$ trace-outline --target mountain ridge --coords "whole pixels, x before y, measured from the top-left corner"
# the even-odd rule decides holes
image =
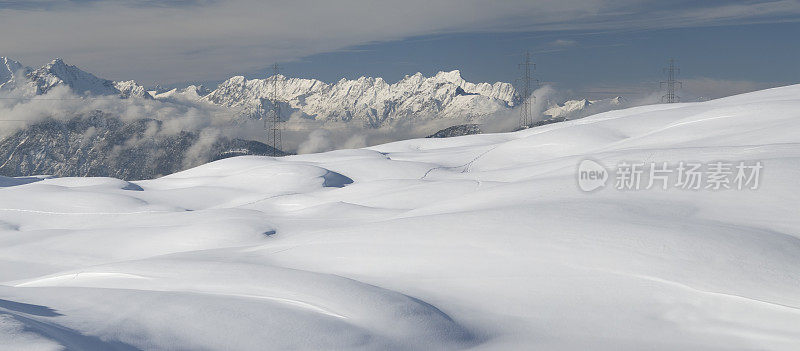
[[[278,75],[262,79],[247,79],[242,76],[231,77],[201,99],[225,107],[241,108],[248,114],[257,115],[264,110],[270,108],[275,88],[277,84],[277,100],[282,101],[293,111],[301,112],[305,117],[331,121],[343,121],[360,120],[364,125],[376,127],[394,119],[417,117],[463,118],[472,119],[489,115],[516,106],[516,92],[511,84],[499,82],[493,84],[467,82],[461,78],[460,71],[440,72],[429,78],[419,73],[408,75],[391,85],[382,78],[363,76],[353,80],[342,79],[335,83],[329,84],[316,79],[292,78]]]
[[[42,95],[58,86],[67,86],[77,95],[134,97],[164,99],[179,99],[209,103],[228,108],[240,109],[243,114],[259,119],[264,111],[271,109],[275,82],[278,86],[277,98],[290,114],[300,113],[302,117],[326,121],[359,121],[366,126],[377,127],[389,121],[407,118],[459,118],[471,120],[487,116],[516,106],[518,98],[513,86],[508,83],[472,83],[463,79],[459,70],[438,73],[428,78],[418,72],[407,76],[394,83],[388,83],[383,78],[363,76],[352,80],[343,78],[335,83],[329,83],[309,78],[290,78],[280,75],[259,79],[247,79],[243,76],[234,76],[221,83],[213,90],[208,91],[194,85],[181,89],[148,91],[141,85],[132,80],[116,81],[100,78],[58,58],[37,69],[26,67],[18,62],[2,57],[6,67],[0,74],[0,86],[12,84],[25,89],[28,95]],[[22,85],[22,79],[12,71],[21,71],[28,82]]]
[[[231,109],[242,115],[258,119],[272,109],[273,100],[280,101],[284,120],[290,117],[328,122],[354,122],[369,128],[377,128],[396,120],[427,119],[454,119],[459,125],[485,122],[484,118],[512,109],[519,104],[520,98],[513,85],[504,82],[486,83],[472,83],[463,79],[460,70],[442,71],[428,77],[419,72],[405,76],[393,84],[380,77],[363,76],[355,79],[341,79],[333,84],[310,78],[291,78],[281,75],[264,78],[248,79],[243,76],[234,76],[222,82],[213,90],[193,85],[168,91],[159,87],[151,91],[134,81],[113,81],[98,77],[58,58],[37,69],[33,69],[6,57],[0,57],[0,89],[22,88],[24,95],[42,95],[59,86],[65,86],[79,96],[118,96],[122,98],[141,98],[180,103],[209,104]],[[542,114],[546,118],[580,118],[593,111],[618,108],[622,101],[618,97],[613,99],[595,100],[568,100],[560,104],[548,104]]]

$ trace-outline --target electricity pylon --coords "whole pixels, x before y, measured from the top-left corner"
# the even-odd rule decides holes
[[[665,95],[662,96],[661,101],[668,103],[674,103],[679,101],[680,97],[676,95],[675,90],[676,85],[682,88],[682,82],[676,80],[677,77],[680,71],[675,64],[674,59],[669,59],[669,66],[663,69],[664,74],[667,76],[667,80],[660,82],[662,89],[665,85],[667,90]]]
[[[536,82],[536,80],[532,78],[532,73],[535,69],[535,64],[531,60],[530,52],[526,52],[524,56],[524,61],[517,66],[522,70],[521,75],[518,81],[522,85],[520,91],[517,93],[520,95],[522,104],[520,108],[520,116],[519,125],[520,129],[529,127],[532,123],[531,105],[532,101],[536,97],[532,96],[533,89],[532,82]]]
[[[272,90],[270,94],[270,99],[272,107],[271,113],[267,114],[265,110],[263,115],[264,123],[264,128],[267,135],[267,144],[273,148],[270,152],[273,157],[281,156],[280,154],[282,146],[281,135],[281,118],[280,104],[278,90],[279,85],[278,83],[279,67],[277,63],[273,65]]]

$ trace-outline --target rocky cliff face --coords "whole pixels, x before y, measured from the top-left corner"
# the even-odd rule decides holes
[[[179,171],[221,158],[244,155],[273,155],[273,148],[259,142],[219,137],[204,137],[194,132],[184,132],[160,137],[161,121],[149,119],[140,119],[128,122],[98,111],[64,121],[50,119],[30,126],[0,140],[0,175],[11,176],[27,176],[41,174],[60,176],[107,176],[128,180],[149,179]]]
[[[476,124],[463,124],[453,126],[440,130],[435,133],[431,135],[427,136],[427,138],[445,138],[461,136],[468,135],[478,134],[482,133],[480,125]]]

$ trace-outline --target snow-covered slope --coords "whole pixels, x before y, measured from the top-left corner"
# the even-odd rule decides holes
[[[408,140],[370,148],[278,158],[242,157],[223,160],[158,179],[131,183],[110,178],[0,179],[0,295],[0,344],[19,349],[119,349],[166,350],[363,349],[590,350],[797,350],[800,346],[800,185],[800,88],[799,84],[702,103],[642,106],[505,134],[485,134],[453,138]],[[585,194],[576,185],[576,166],[587,157],[612,169],[621,162],[763,162],[763,173],[757,190],[615,190],[613,177],[607,187]]]
[[[278,99],[288,102],[291,108],[318,119],[344,121],[356,120],[371,126],[378,126],[389,120],[404,118],[419,118],[434,117],[449,118],[460,117],[469,119],[488,115],[514,106],[514,89],[509,83],[470,83],[461,78],[460,71],[440,72],[432,77],[425,77],[420,73],[406,77],[391,85],[381,78],[363,77],[353,80],[343,79],[332,85],[313,79],[287,78],[281,75],[263,79],[248,80],[240,76],[229,78],[203,99],[222,106],[242,108],[248,113],[255,114],[261,106],[268,105],[273,93],[276,79]]]
[[[590,114],[593,109],[598,109],[609,110],[621,107],[622,101],[622,97],[609,98],[611,99],[593,100],[582,99],[574,100],[568,100],[560,104],[555,104],[544,111],[542,114],[551,118],[559,118],[574,119],[586,116],[588,112]]]

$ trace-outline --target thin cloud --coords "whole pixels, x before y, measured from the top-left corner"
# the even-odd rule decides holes
[[[124,6],[133,7],[156,7],[160,8],[169,7],[176,7],[199,6],[210,4],[217,0],[104,0],[72,0],[68,1],[58,0],[0,0],[0,10],[5,9],[30,10],[59,10],[81,8],[110,3],[117,3]]]
[[[117,80],[133,79],[143,82],[159,81],[163,84],[189,80],[212,81],[224,79],[235,73],[255,71],[277,61],[290,61],[311,55],[345,49],[369,43],[440,34],[471,32],[646,29],[789,21],[800,20],[800,2],[794,0],[749,2],[742,4],[725,5],[680,1],[666,5],[658,1],[560,0],[486,2],[478,0],[336,1],[290,1],[221,0],[215,1],[190,0],[158,1],[0,1],[0,32],[7,34],[0,38],[1,55],[13,57],[31,66],[38,66],[57,56],[76,63],[101,76]]]
[[[550,46],[563,48],[576,46],[579,43],[575,40],[567,39],[558,39],[549,43]]]
[[[761,82],[741,80],[733,80],[719,79],[704,77],[697,77],[699,78],[682,79],[682,92],[684,95],[684,101],[693,101],[714,99],[734,95],[785,85],[780,83]]]
[[[680,78],[682,84],[677,89],[677,94],[683,102],[705,101],[785,85],[790,83],[772,82],[763,82],[744,80],[734,80],[705,77]],[[658,103],[660,98],[665,92],[657,81],[639,83],[610,85],[600,85],[596,84],[584,86],[578,89],[575,96],[586,96],[590,98],[606,98],[616,96],[621,96],[633,99],[642,99],[646,97],[656,97],[646,103]]]

